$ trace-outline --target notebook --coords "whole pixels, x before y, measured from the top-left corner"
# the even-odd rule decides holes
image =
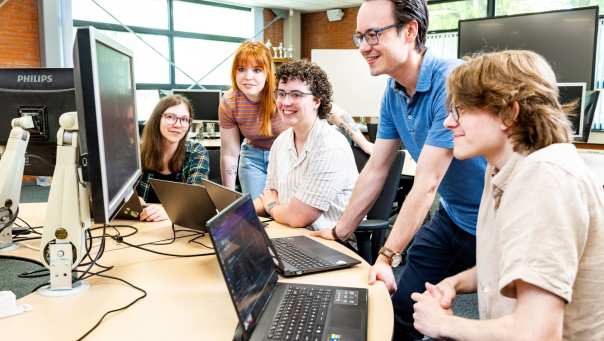
[[[239,321],[239,340],[367,340],[368,294],[367,289],[357,288],[279,283],[274,265],[281,262],[275,255],[271,243],[257,217],[250,196],[246,194],[210,220],[207,224],[225,281],[236,310]]]

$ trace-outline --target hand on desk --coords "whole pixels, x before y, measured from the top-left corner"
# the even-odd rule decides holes
[[[442,291],[439,287],[426,282],[426,291],[421,294],[416,292],[411,295],[411,298],[415,301],[413,319],[414,317],[414,327],[425,336],[438,339],[443,336],[440,330],[448,317],[453,315],[452,309],[450,307],[450,302],[448,309],[442,306],[443,301],[450,301],[448,297],[444,297],[451,294],[450,292],[446,293]],[[452,287],[442,286],[446,290],[450,290]]]
[[[154,222],[161,221],[169,219],[165,210],[162,205],[158,204],[150,204],[143,209],[139,217],[140,221],[145,221]]]
[[[334,240],[333,236],[332,229],[322,229],[318,230],[312,231],[311,230],[310,235],[316,237],[320,237],[327,240]]]
[[[371,268],[369,274],[369,279],[368,284],[372,285],[378,280],[384,282],[389,292],[393,294],[397,289],[396,281],[393,272],[392,267],[384,260],[381,254],[377,259],[375,263]]]

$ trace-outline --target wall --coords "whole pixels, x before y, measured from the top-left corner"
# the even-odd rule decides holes
[[[263,41],[265,42],[268,40],[270,40],[273,46],[278,46],[279,42],[283,42],[284,36],[284,28],[283,23],[285,22],[281,19],[276,21],[269,27],[264,31],[264,36]],[[264,20],[264,24],[263,26],[267,24],[277,16],[269,9],[264,9],[263,14]]]
[[[342,20],[334,22],[329,22],[325,11],[302,14],[302,22],[301,26],[302,38],[302,49],[301,58],[311,59],[311,49],[355,49],[352,39],[352,35],[356,28],[356,18],[359,7],[353,8],[345,8]]]
[[[37,0],[8,0],[4,6],[0,7],[0,67],[39,67],[41,63],[40,56]]]

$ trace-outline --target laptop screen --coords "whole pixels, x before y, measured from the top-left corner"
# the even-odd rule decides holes
[[[220,213],[207,224],[225,280],[238,314],[239,319],[245,331],[251,331],[257,322],[264,307],[270,298],[271,291],[276,283],[277,275],[270,252],[266,235],[258,219],[250,195],[246,194]]]

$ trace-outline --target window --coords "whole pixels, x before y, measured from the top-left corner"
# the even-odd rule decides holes
[[[168,2],[165,0],[97,0],[98,3],[125,25],[153,28],[168,29]],[[75,20],[115,24],[119,23],[90,0],[77,0],[72,2],[73,19]]]
[[[597,5],[600,7],[600,15],[604,14],[602,12],[604,9],[604,0],[532,0],[528,1],[524,0],[495,0],[495,15],[509,15],[525,13],[540,12],[555,10],[576,8]]]
[[[240,43],[232,43],[216,41],[184,38],[176,38],[174,43],[175,57],[175,61],[178,66],[197,81],[206,74],[219,63],[228,57],[230,57],[215,70],[204,78],[201,83],[209,85],[231,85],[230,72],[233,58],[232,55]],[[181,72],[177,70],[176,77],[176,83],[181,84],[192,84],[193,82]]]
[[[248,9],[237,9],[192,3],[180,1],[174,1],[174,29],[177,31],[182,31],[238,37],[245,38],[251,37],[254,33],[253,20],[252,12]],[[225,18],[229,18],[228,24],[225,24]]]
[[[195,0],[96,0],[102,8],[90,0],[73,0],[72,4],[74,27],[85,26],[94,26],[108,36],[131,49],[134,55],[134,66],[137,89],[167,89],[180,88],[195,83],[182,72],[177,70],[177,66],[197,81],[224,60],[227,60],[198,83],[204,86],[226,88],[230,86],[230,70],[232,59],[228,57],[236,50],[240,43],[254,34],[254,16],[250,8]],[[154,48],[148,46],[127,29],[121,26],[120,21]],[[159,51],[163,56],[153,50]]]
[[[459,20],[483,17],[487,16],[487,0],[469,0],[463,1],[448,2],[428,5],[429,17],[430,20],[429,25],[429,31],[446,30],[457,29]]]

